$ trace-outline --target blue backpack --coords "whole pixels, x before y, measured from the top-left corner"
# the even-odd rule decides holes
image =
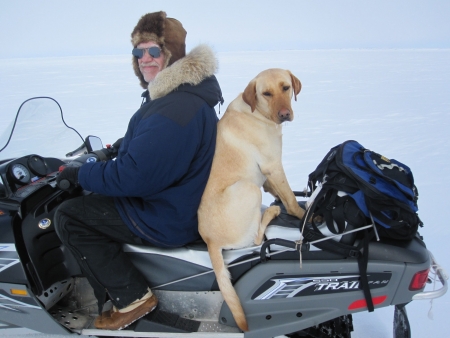
[[[387,158],[365,148],[356,141],[350,140],[332,148],[313,172],[309,176],[308,188],[312,193],[307,210],[301,224],[304,238],[309,242],[321,241],[313,244],[317,247],[349,257],[354,257],[358,259],[362,284],[364,289],[367,268],[368,254],[368,242],[374,238],[383,238],[398,241],[410,240],[416,236],[418,227],[423,225],[417,214],[418,208],[417,204],[418,193],[410,167],[396,160]],[[338,240],[321,240],[326,237],[323,233],[324,227],[328,229],[328,233],[337,235],[350,232]],[[367,284],[365,292],[369,311],[374,311]],[[358,232],[351,232],[359,228],[365,228],[359,236],[359,243],[355,246],[355,241],[358,236]],[[321,220],[323,224],[319,226],[317,220]],[[376,226],[369,227],[372,223]]]

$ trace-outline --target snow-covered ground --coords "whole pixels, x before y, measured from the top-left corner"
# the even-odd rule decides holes
[[[217,76],[222,87],[225,104],[220,110],[222,115],[226,107],[254,76],[266,68],[283,68],[291,70],[302,82],[303,88],[294,104],[295,120],[284,125],[283,161],[292,189],[301,190],[306,186],[307,178],[330,148],[348,139],[355,139],[366,147],[407,164],[412,168],[419,191],[419,214],[425,225],[421,232],[428,246],[444,268],[450,269],[450,252],[448,248],[450,229],[447,223],[450,218],[447,194],[450,188],[450,176],[448,172],[450,149],[448,129],[450,125],[450,50],[296,50],[253,52],[218,52],[220,70]],[[22,101],[33,96],[51,96],[61,104],[68,124],[74,127],[84,136],[91,134],[100,136],[105,143],[111,143],[124,134],[130,117],[140,105],[141,90],[131,68],[131,56],[125,55],[111,56],[26,59],[0,59],[0,113],[3,122],[0,126],[0,135],[9,125]],[[414,337],[448,337],[445,327],[450,300],[448,294],[434,301],[432,309],[434,320],[428,318],[430,301],[415,301],[407,306]],[[373,313],[354,314],[354,337],[392,337],[393,307],[377,310]],[[0,336],[11,335],[16,336],[31,332],[23,329],[8,329],[0,331]],[[267,194],[263,200],[266,205],[272,201]],[[41,338],[49,335],[36,335]]]

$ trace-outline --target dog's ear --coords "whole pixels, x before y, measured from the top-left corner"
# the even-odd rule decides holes
[[[290,72],[291,80],[293,88],[295,101],[297,101],[297,96],[301,90],[302,85],[301,84],[300,80],[296,77]]]
[[[250,105],[252,113],[255,110],[256,106],[256,81],[254,80],[252,80],[247,86],[244,91],[242,97],[245,103],[248,103],[246,104]]]

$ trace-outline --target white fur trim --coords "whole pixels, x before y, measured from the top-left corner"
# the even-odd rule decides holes
[[[199,45],[188,54],[168,67],[159,72],[153,81],[148,86],[150,97],[153,100],[163,97],[174,90],[180,85],[186,83],[196,85],[203,81],[206,78],[215,74],[218,69],[218,61],[212,49],[207,45]]]

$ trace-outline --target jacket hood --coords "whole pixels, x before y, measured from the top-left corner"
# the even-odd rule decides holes
[[[183,84],[178,87],[176,91],[182,91],[191,93],[200,97],[207,102],[210,107],[214,107],[220,102],[222,105],[224,102],[224,98],[223,100],[221,89],[217,80],[215,76],[213,75],[202,81],[199,85],[193,86],[189,84]]]
[[[153,100],[160,98],[168,94],[184,84],[195,86],[199,84],[204,80],[214,75],[218,69],[218,61],[214,53],[210,47],[206,45],[199,45],[184,57],[174,63],[169,67],[162,70],[148,86],[150,97]]]

